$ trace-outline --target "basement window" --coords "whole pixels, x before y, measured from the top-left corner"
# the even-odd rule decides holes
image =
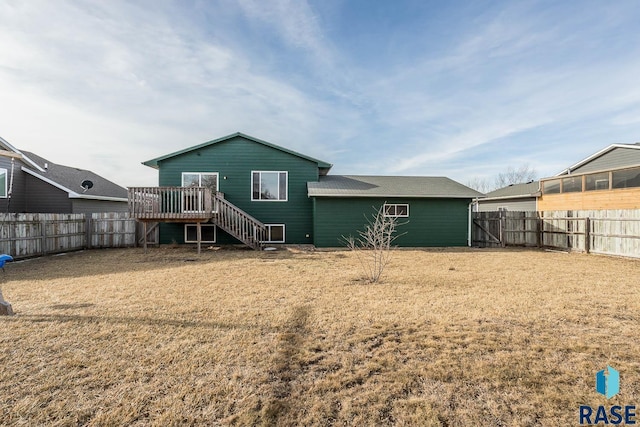
[[[201,224],[201,233],[202,243],[216,243],[216,226],[212,224]],[[184,233],[184,243],[198,243],[197,234],[197,224],[186,224]]]
[[[384,217],[409,217],[409,204],[384,204]]]
[[[252,171],[252,201],[287,201],[288,197],[288,172],[284,171]]]
[[[266,232],[264,243],[285,243],[285,224],[265,224],[266,228]]]

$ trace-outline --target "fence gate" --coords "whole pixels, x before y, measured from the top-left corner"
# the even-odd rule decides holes
[[[486,247],[506,247],[503,232],[504,228],[502,223],[503,211],[496,211],[494,212],[478,212],[474,213],[472,232],[472,242],[473,246]]]
[[[146,242],[148,245],[152,245],[156,246],[160,244],[159,235],[159,222],[139,222],[138,225],[137,244],[140,245],[144,244],[145,240],[145,229],[146,231]]]

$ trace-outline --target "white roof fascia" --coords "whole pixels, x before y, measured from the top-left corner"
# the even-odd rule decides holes
[[[70,198],[73,195],[77,195],[77,193],[65,187],[58,183],[38,174],[35,172],[27,168],[23,167],[21,169],[25,172],[59,189],[68,193]]]
[[[21,155],[22,157],[21,161],[22,160],[29,164],[38,170],[42,172],[46,171],[42,168],[36,163],[29,158],[23,153],[14,147],[4,139],[0,136],[0,142],[8,148],[9,148],[9,150]]]
[[[129,200],[126,198],[113,197],[105,196],[97,196],[89,195],[74,193],[73,195],[69,194],[69,198],[76,199],[88,199],[92,200],[111,201],[122,202],[126,202]]]
[[[568,174],[573,170],[582,165],[589,162],[594,159],[603,155],[612,150],[616,148],[636,149],[640,149],[640,145],[616,144],[612,144],[607,147],[590,156],[567,168],[563,170],[554,176],[559,176],[563,175]]]
[[[470,199],[480,197],[476,195],[470,195],[466,196],[458,195],[454,196],[450,195],[399,195],[392,194],[378,195],[347,194],[309,194],[308,192],[308,197],[344,197],[367,198],[449,198]]]
[[[489,197],[483,198],[479,198],[478,201],[491,201],[504,200],[510,199],[531,198],[535,198],[541,195],[541,193],[537,192],[539,193],[510,196]]]

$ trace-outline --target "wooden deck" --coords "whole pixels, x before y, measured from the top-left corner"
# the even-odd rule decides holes
[[[198,247],[200,252],[201,233],[200,224],[204,222],[211,222],[237,239],[254,249],[261,249],[266,230],[265,225],[225,199],[223,194],[218,192],[212,193],[211,189],[206,187],[131,187],[128,191],[129,209],[131,216],[137,220],[144,223],[145,248],[146,248],[147,224],[161,222],[173,222],[196,223],[198,227]]]
[[[213,196],[210,189],[205,187],[130,187],[128,193],[129,211],[132,217],[140,221],[151,222],[207,222],[215,215],[214,211]]]

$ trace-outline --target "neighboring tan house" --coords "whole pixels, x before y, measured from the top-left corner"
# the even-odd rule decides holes
[[[555,176],[541,180],[541,187],[542,193],[538,201],[538,211],[563,210],[640,209],[640,143],[635,144],[613,144],[566,169]]]
[[[29,152],[17,149],[0,137],[0,212],[55,213],[125,212],[128,210],[126,189],[90,171],[56,164]]]
[[[497,211],[537,211],[537,197],[541,194],[539,189],[540,181],[531,181],[527,183],[514,184],[486,193],[486,197],[478,199],[476,203],[476,211],[480,212]]]
[[[470,204],[480,193],[445,177],[329,176],[331,164],[240,133],[231,135],[144,162],[147,166],[159,169],[159,187],[129,188],[131,214],[146,224],[160,223],[160,243],[244,243],[257,249],[265,243],[310,244],[320,247],[345,246],[343,236],[354,235],[365,226],[366,218],[385,203],[385,213],[404,223],[398,231],[401,235],[396,242],[399,246],[467,246],[469,241]]]

